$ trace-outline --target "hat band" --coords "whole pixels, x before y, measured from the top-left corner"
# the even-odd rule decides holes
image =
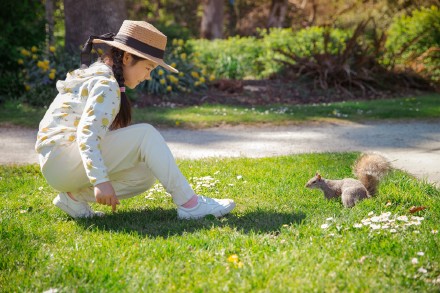
[[[131,37],[125,35],[121,35],[119,34],[114,37],[114,41],[116,41],[123,44],[128,46],[141,52],[152,56],[156,58],[163,59],[165,51],[149,45]]]

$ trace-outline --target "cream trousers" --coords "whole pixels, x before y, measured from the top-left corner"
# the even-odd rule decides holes
[[[189,201],[195,193],[179,169],[165,141],[159,132],[152,126],[148,124],[137,124],[120,129],[108,132],[101,142],[102,155],[112,184],[118,199],[129,198],[144,192],[153,186],[157,178],[172,197],[175,205],[181,205]],[[44,148],[39,157],[42,172],[48,183],[54,188],[62,192],[71,192],[77,200],[82,201],[95,202],[94,190],[86,174],[80,154],[78,144],[74,143],[70,145]]]

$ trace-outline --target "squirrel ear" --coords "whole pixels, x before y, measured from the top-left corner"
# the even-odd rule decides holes
[[[320,179],[321,181],[321,176],[318,172],[317,175],[316,175],[319,181]]]

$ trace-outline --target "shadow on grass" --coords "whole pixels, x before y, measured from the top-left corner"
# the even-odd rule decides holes
[[[86,219],[77,220],[77,223],[85,229],[95,229],[120,233],[136,233],[143,237],[168,237],[203,230],[208,230],[214,227],[229,227],[245,233],[277,233],[283,224],[300,224],[306,216],[303,212],[293,213],[286,213],[258,210],[241,215],[231,214],[225,217],[218,219],[212,216],[208,216],[202,219],[196,220],[177,220],[176,209],[169,209],[153,208],[144,210],[124,212],[115,214],[108,215],[102,218]]]

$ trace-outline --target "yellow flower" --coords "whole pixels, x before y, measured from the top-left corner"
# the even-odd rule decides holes
[[[195,56],[193,57],[199,57],[200,56],[199,52],[195,52],[193,55]]]
[[[182,53],[180,56],[182,60],[186,60],[187,55],[185,54],[187,53]]]
[[[174,63],[171,63],[171,67],[175,67],[174,68],[176,67],[176,63],[172,62]]]
[[[183,46],[184,45],[184,41],[185,40],[182,39],[178,40],[178,44],[179,46]]]
[[[175,124],[175,126],[180,126],[180,121],[176,121]]]
[[[50,71],[51,73],[53,73],[51,72],[56,73],[56,69],[52,68]]]
[[[31,51],[34,53],[38,51],[38,50],[36,46],[32,46]]]
[[[25,49],[23,49],[20,51],[23,56],[30,56],[30,52]]]
[[[33,54],[32,57],[33,60],[36,60],[38,58],[37,55]]]
[[[238,255],[234,254],[232,255],[230,255],[227,259],[228,262],[234,263],[238,263],[239,260]]]
[[[183,77],[184,75],[184,73],[183,72],[179,72],[179,77]]]
[[[207,73],[206,69],[204,69],[200,72],[204,75],[208,74]]]
[[[29,85],[25,84],[24,86],[26,91],[29,91],[31,88]]]
[[[197,78],[199,78],[199,73],[194,71],[191,72],[192,77]]]
[[[167,86],[167,91],[170,92],[172,91],[172,87],[171,86]]]
[[[205,81],[206,81],[204,77],[200,77],[200,79],[199,80],[201,84],[205,83]]]
[[[99,55],[102,55],[104,53],[102,49],[100,48],[98,48],[97,51]]]
[[[50,46],[49,49],[50,52],[54,53],[56,49],[54,46]]]
[[[162,76],[164,73],[165,72],[161,69],[159,70],[158,71],[159,76]]]
[[[164,85],[166,82],[166,80],[165,79],[161,79],[160,82],[160,84]]]
[[[24,62],[22,59],[18,59],[17,63],[18,61],[18,64],[22,65]]]
[[[194,84],[196,87],[200,85],[200,82],[198,81],[197,80]]]
[[[52,81],[55,77],[55,73],[53,72],[52,72],[50,74],[49,72],[49,77]]]
[[[172,45],[176,46],[174,45],[178,45],[178,40],[177,39],[173,39],[172,44]]]
[[[215,75],[211,74],[209,78],[210,82],[211,81],[215,80]]]
[[[177,84],[178,82],[178,78],[174,77],[176,76],[170,75],[169,74],[168,78],[172,83]]]

